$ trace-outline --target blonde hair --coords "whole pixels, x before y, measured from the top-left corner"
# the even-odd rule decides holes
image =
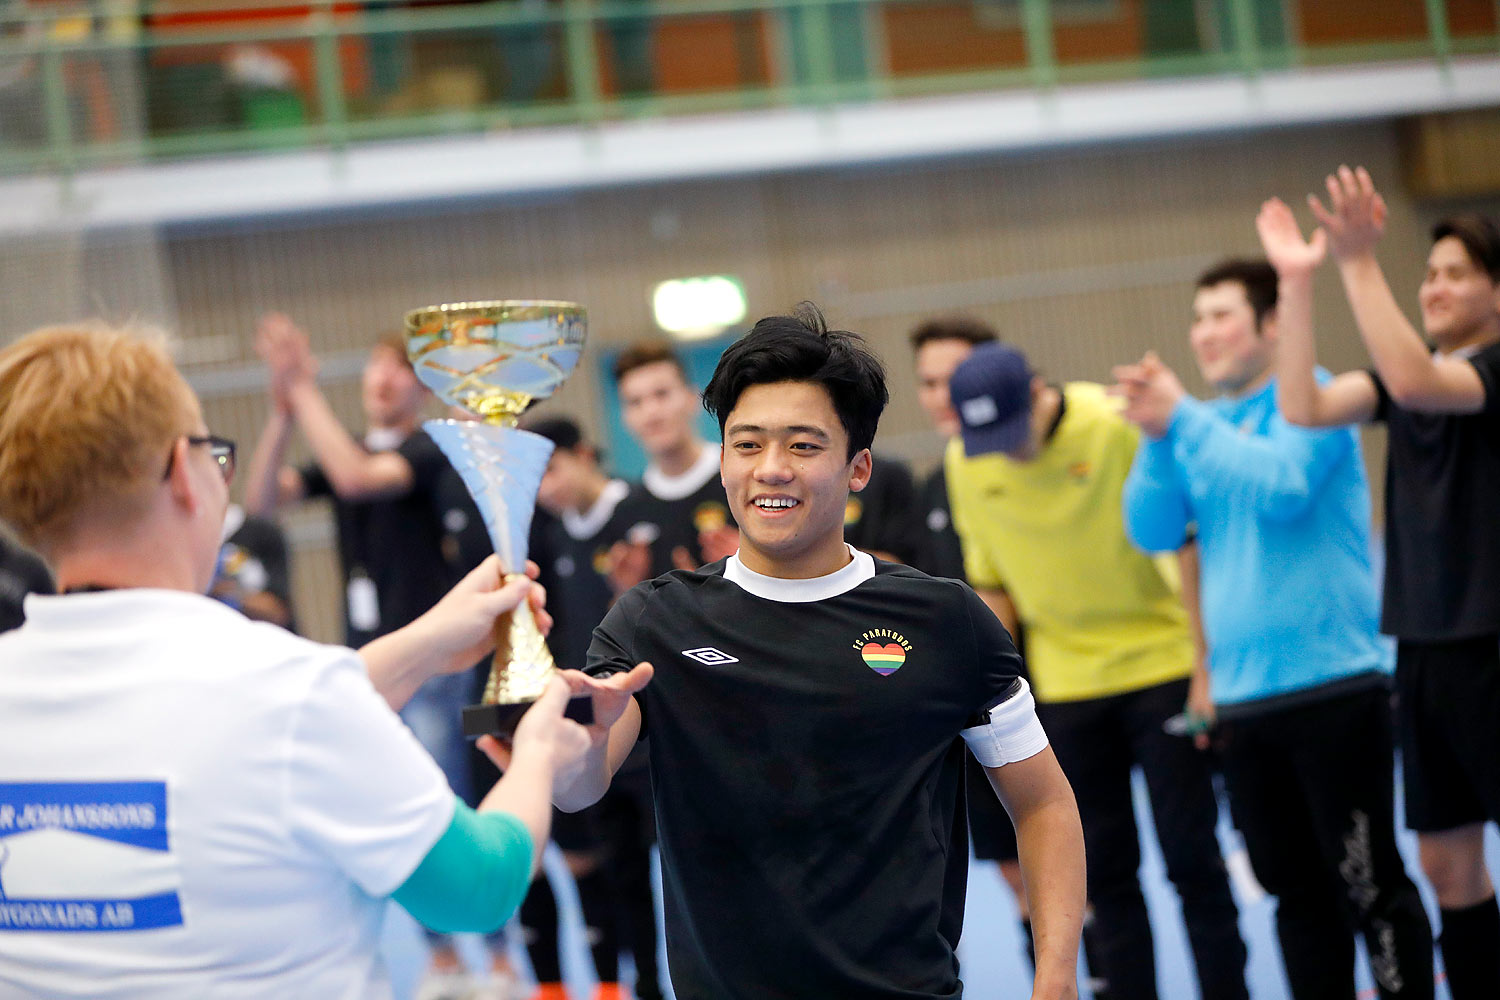
[[[194,395],[174,366],[161,332],[114,327],[98,321],[36,329],[0,352],[0,514],[27,543],[45,553],[70,537],[84,514],[122,520],[139,513],[165,469],[171,447],[179,435],[191,433],[199,412]]]

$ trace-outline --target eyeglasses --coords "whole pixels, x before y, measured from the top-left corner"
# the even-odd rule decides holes
[[[188,435],[184,437],[190,446],[208,446],[211,455],[218,464],[221,474],[227,485],[232,479],[236,466],[236,445],[234,441],[215,435]],[[163,476],[163,481],[170,476],[175,458],[175,445],[169,453],[169,457]]]

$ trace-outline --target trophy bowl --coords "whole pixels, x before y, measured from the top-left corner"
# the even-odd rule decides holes
[[[410,311],[405,316],[407,353],[420,380],[448,405],[466,411],[473,419],[426,421],[423,428],[450,460],[474,499],[506,575],[524,573],[530,528],[538,488],[554,447],[549,440],[515,426],[531,402],[550,396],[577,365],[586,339],[586,310],[572,302],[530,300],[493,300],[436,305]],[[465,708],[463,722],[466,735],[509,734],[528,706],[541,694],[558,670],[528,604],[523,604],[496,622],[496,649],[481,705]],[[570,701],[567,715],[583,723],[592,722],[591,700],[581,696]]]

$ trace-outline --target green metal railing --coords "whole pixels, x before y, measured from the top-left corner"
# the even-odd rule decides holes
[[[163,25],[162,15],[206,13],[150,0],[133,7],[89,5],[6,12],[0,0],[0,173],[71,172],[93,166],[199,155],[306,147],[339,148],[361,141],[630,118],[1014,88],[1050,89],[1072,82],[1226,74],[1254,76],[1269,68],[1409,59],[1429,59],[1446,68],[1457,55],[1500,52],[1496,26],[1454,37],[1444,0],[1425,0],[1425,32],[1384,42],[1312,46],[1260,41],[1267,5],[1257,0],[1216,0],[1227,37],[1189,51],[1148,53],[1128,60],[1070,61],[1058,57],[1057,24],[1095,23],[1103,34],[1134,0],[970,0],[998,10],[1025,53],[1018,63],[891,73],[880,28],[893,13],[962,8],[967,0],[555,0],[534,8],[516,0],[375,10],[342,0],[313,0],[289,14],[293,0],[224,0],[222,11],[263,13],[266,21]],[[489,41],[493,57],[528,37],[562,63],[547,92],[522,101],[489,92],[451,107],[379,107],[366,92],[346,86],[351,45],[364,47],[366,62],[377,47],[467,45],[471,55]],[[632,26],[655,30],[676,20],[732,23],[742,55],[732,82],[701,92],[608,94],[601,76],[601,40]],[[299,52],[311,75],[297,87],[268,88],[237,84],[220,76],[224,49],[271,45]],[[288,102],[281,120],[250,121],[241,110],[270,93]],[[228,112],[201,122],[172,122],[168,113],[207,107],[213,94]],[[169,94],[174,73],[188,93]]]

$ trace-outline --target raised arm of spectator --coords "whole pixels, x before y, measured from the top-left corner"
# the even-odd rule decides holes
[[[1275,197],[1264,203],[1255,223],[1267,258],[1278,274],[1278,317],[1279,339],[1276,364],[1278,408],[1288,422],[1303,426],[1334,426],[1369,421],[1374,415],[1378,399],[1374,383],[1365,371],[1347,372],[1320,385],[1316,375],[1316,352],[1312,318],[1312,276],[1326,254],[1328,238],[1324,229],[1315,230],[1310,240],[1304,240],[1289,206]]]
[[[1398,306],[1373,251],[1383,232],[1388,212],[1366,169],[1342,166],[1325,180],[1331,205],[1326,208],[1316,196],[1309,195],[1309,204],[1326,234],[1360,333],[1377,371],[1393,401],[1403,408],[1434,413],[1476,413],[1484,406],[1485,388],[1476,370],[1464,359],[1431,354],[1423,339]]]
[[[291,377],[285,391],[290,413],[307,441],[317,463],[337,497],[346,500],[363,500],[398,495],[412,489],[415,476],[410,462],[397,451],[370,452],[365,450],[342,424],[319,387],[316,378],[317,368],[305,333],[286,316],[272,313],[261,319],[260,335],[283,345],[284,350],[304,360],[290,368]]]
[[[1123,518],[1127,533],[1133,543],[1148,552],[1164,552],[1180,548],[1188,537],[1193,516],[1189,496],[1173,452],[1173,442],[1163,433],[1154,435],[1147,431],[1137,450],[1123,490]],[[1140,412],[1138,398],[1147,383],[1142,364],[1115,366],[1116,385],[1109,391],[1125,400],[1124,415],[1139,426],[1144,418]]]
[[[247,468],[244,503],[247,512],[254,516],[271,517],[283,506],[300,500],[305,493],[304,484],[297,470],[285,465],[285,451],[295,428],[288,388],[297,376],[296,367],[312,362],[310,356],[300,356],[278,331],[267,329],[263,322],[257,330],[255,341],[256,352],[269,367],[268,392],[270,407],[266,424],[256,444]]]

